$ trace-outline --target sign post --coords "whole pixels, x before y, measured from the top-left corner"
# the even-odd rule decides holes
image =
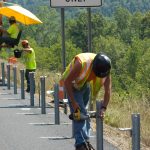
[[[91,24],[91,8],[87,8],[88,16],[88,52],[92,52],[92,41],[91,40],[92,38],[91,27],[92,29]]]
[[[66,59],[65,52],[65,26],[64,28],[65,24],[65,18],[64,20],[65,14],[65,9],[63,8],[61,8],[61,25],[62,39],[62,58],[63,66],[63,70],[62,70],[64,73],[66,65],[65,59],[66,61],[65,57]]]

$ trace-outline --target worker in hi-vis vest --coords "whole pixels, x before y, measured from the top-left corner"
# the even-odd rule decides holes
[[[76,150],[90,150],[94,149],[90,143],[89,140],[90,120],[88,119],[83,119],[87,114],[87,109],[91,94],[91,85],[89,84],[92,84],[92,95],[94,98],[102,86],[104,87],[104,97],[101,105],[100,112],[99,116],[103,119],[108,104],[110,99],[111,91],[111,77],[110,73],[111,67],[111,61],[106,55],[98,53],[99,54],[89,53],[83,53],[76,55],[69,65],[67,67],[62,76],[61,80],[64,81],[64,85],[68,98],[71,114],[74,114],[69,118],[73,120],[74,126],[74,130],[75,144]],[[98,88],[96,87],[97,83],[99,83]]]
[[[22,53],[26,69],[25,72],[25,76],[27,83],[27,87],[26,92],[28,92],[29,94],[30,90],[30,79],[29,74],[30,72],[34,72],[35,74],[36,69],[36,65],[35,54],[34,49],[30,47],[28,40],[22,40],[23,53]],[[35,80],[34,82],[34,93],[35,91]]]

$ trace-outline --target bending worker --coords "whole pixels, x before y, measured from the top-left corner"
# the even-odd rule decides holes
[[[75,144],[76,150],[95,150],[89,142],[89,136],[90,125],[89,120],[81,120],[81,114],[87,115],[87,109],[88,103],[90,99],[90,89],[89,82],[90,84],[92,80],[93,86],[95,89],[96,87],[95,82],[98,78],[99,83],[99,87],[105,86],[104,87],[104,100],[102,101],[102,105],[100,109],[100,117],[103,119],[105,111],[106,111],[109,101],[111,92],[111,77],[110,73],[111,67],[111,60],[105,55],[98,53],[100,54],[88,53],[83,53],[76,55],[69,65],[68,66],[62,76],[62,80],[64,81],[65,90],[66,90],[69,102],[70,110],[74,117],[73,121],[74,125],[74,130]]]
[[[35,72],[36,70],[36,65],[35,54],[34,49],[30,47],[28,40],[23,40],[22,42],[23,52],[23,56],[25,63],[26,68],[25,72],[25,76],[27,83],[27,87],[26,92],[28,92],[29,94],[30,90],[30,82],[29,73],[31,72]],[[35,84],[34,85],[35,87]]]

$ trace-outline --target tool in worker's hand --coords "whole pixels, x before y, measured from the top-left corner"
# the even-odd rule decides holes
[[[91,112],[88,113],[90,114],[86,114],[86,115],[80,112],[80,109],[76,110],[76,112],[72,113],[69,115],[69,119],[79,121],[83,120],[87,120],[91,118],[96,118],[96,112],[95,111]]]

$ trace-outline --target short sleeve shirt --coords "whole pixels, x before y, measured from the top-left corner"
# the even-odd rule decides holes
[[[16,39],[18,35],[19,31],[19,29],[16,23],[13,24],[9,27],[7,31],[10,35],[10,37]]]

